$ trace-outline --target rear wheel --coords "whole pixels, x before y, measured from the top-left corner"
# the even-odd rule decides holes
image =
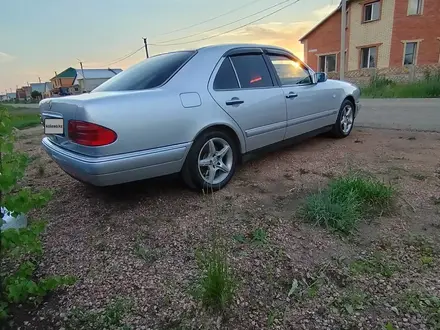
[[[344,100],[341,106],[338,116],[337,120],[332,129],[332,135],[337,138],[344,138],[348,136],[351,132],[353,128],[354,122],[354,114],[355,108],[353,104],[350,100]]]
[[[222,131],[209,131],[204,133],[195,140],[187,156],[182,172],[182,176],[186,184],[193,189],[201,189],[209,191],[222,189],[230,180],[234,174],[238,157],[238,149],[234,140],[226,133]]]

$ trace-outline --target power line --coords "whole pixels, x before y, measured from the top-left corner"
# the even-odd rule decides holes
[[[180,45],[202,41],[207,40],[221,36],[240,29],[250,25],[270,16],[275,14],[288,7],[302,0],[295,0],[295,1],[284,6],[270,13],[243,25],[215,35],[195,40],[184,42],[168,44],[163,43],[159,44],[152,43],[148,43],[148,45],[157,46],[171,46]],[[120,62],[134,55],[146,47],[144,45],[136,50],[124,56],[117,59],[106,65],[106,67]],[[284,3],[288,2],[293,0],[286,0],[265,9],[261,11],[245,17],[234,22],[223,25],[222,27],[232,24],[236,22],[255,15]],[[204,33],[220,28],[218,27],[202,32]],[[176,39],[178,40],[188,38],[192,36],[187,36],[187,37]]]
[[[167,41],[158,42],[159,44],[163,44],[175,41],[189,38],[204,34],[205,33],[218,29],[231,25],[248,18],[262,13],[275,7],[279,6],[283,4],[292,1],[290,0],[285,0],[265,8],[264,9],[249,15],[228,23],[218,26],[215,27],[207,30],[183,37],[166,40]]]
[[[240,29],[250,25],[270,16],[277,13],[286,8],[301,1],[302,0],[297,0],[284,6],[270,13],[252,21],[248,23],[242,25],[236,28],[211,36],[199,39],[186,42],[167,44],[157,44],[151,43],[148,45],[157,46],[173,46],[180,45],[197,42],[206,40],[218,37]],[[290,1],[292,0],[287,0]]]
[[[106,67],[110,67],[108,66],[115,64],[124,60],[134,55],[140,51],[140,50],[144,49],[144,46],[143,46],[138,49],[124,56],[117,59],[106,65]]]
[[[203,24],[217,19],[228,15],[232,13],[248,6],[255,3],[263,1],[264,0],[255,0],[250,2],[224,13],[219,15],[200,22],[193,24],[192,25],[177,29],[167,32],[157,35],[156,37],[167,35],[189,29]]]

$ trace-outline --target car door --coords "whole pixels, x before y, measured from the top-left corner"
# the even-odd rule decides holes
[[[309,70],[302,62],[287,52],[268,50],[266,55],[272,65],[287,102],[287,116],[286,139],[310,132],[328,125],[333,124],[335,107],[336,94],[332,92],[331,88],[326,88],[315,83],[312,78],[313,71]]]
[[[284,92],[275,84],[275,76],[270,71],[261,49],[242,49],[227,53],[220,61],[213,73],[209,86],[209,90],[213,98],[223,110],[227,112],[243,131],[246,141],[246,150],[251,151],[283,140],[285,135],[287,114]]]

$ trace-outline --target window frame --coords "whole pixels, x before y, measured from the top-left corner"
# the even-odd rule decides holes
[[[242,91],[251,90],[257,90],[275,88],[280,88],[278,81],[272,70],[271,64],[268,60],[265,54],[261,48],[243,48],[235,48],[228,51],[222,55],[213,71],[212,76],[210,80],[209,85],[212,90],[217,92],[230,91],[237,91],[244,90]],[[258,87],[242,87],[238,74],[232,59],[233,56],[245,56],[248,55],[257,55],[262,56],[263,59],[270,76],[272,82],[272,86]],[[227,89],[214,89],[214,82],[220,69],[225,60],[229,60],[231,64],[236,78],[238,82],[239,88]]]
[[[218,64],[214,72],[212,80],[212,89],[217,92],[224,91],[233,91],[240,90],[242,89],[240,79],[239,81],[238,75],[235,68],[230,56],[225,56],[227,57],[222,57]],[[225,61],[229,61],[231,65],[236,81],[238,85],[238,88],[218,89],[214,87],[215,83],[215,81],[222,66]]]
[[[418,56],[421,40],[404,40],[406,41],[402,41],[403,45],[403,51],[402,66],[406,66],[417,65]],[[413,64],[405,64],[406,50],[406,48],[408,44],[415,44],[415,50],[413,56]]]
[[[382,8],[382,0],[376,0],[372,1],[369,1],[363,4],[362,13],[362,17],[361,21],[363,24],[368,23],[375,22],[381,20]],[[366,9],[368,6],[372,6],[372,11],[371,17],[373,17],[373,13],[374,5],[377,4],[379,5],[379,11],[378,18],[376,19],[367,20],[365,19],[366,13]]]
[[[417,12],[415,13],[410,13],[410,4],[412,0],[408,0],[407,15],[408,16],[418,16],[423,15],[424,4],[424,0],[415,0],[418,1]]]
[[[265,56],[273,73],[275,77],[279,87],[293,87],[304,86],[317,85],[314,82],[313,75],[314,71],[309,68],[305,63],[295,56],[287,52],[281,50],[275,49],[265,49]],[[291,61],[298,62],[303,69],[308,73],[310,79],[310,83],[300,84],[283,85],[279,77],[275,67],[268,56],[275,56],[281,56],[285,57]]]
[[[379,51],[379,45],[369,45],[365,46],[359,47],[359,69],[377,69],[378,65]],[[375,48],[376,50],[376,56],[375,60],[376,62],[374,67],[370,67],[370,52],[372,48]],[[362,65],[363,59],[363,51],[365,50],[368,49],[368,65],[367,67],[363,67]]]
[[[331,73],[338,72],[338,53],[336,52],[334,53],[329,53],[321,54],[317,54],[318,60],[318,72],[319,72]],[[327,61],[326,57],[328,57],[329,56],[335,56],[335,70],[333,71],[327,71]],[[325,65],[324,71],[321,70],[320,65],[320,61],[321,57],[324,57],[325,59]]]

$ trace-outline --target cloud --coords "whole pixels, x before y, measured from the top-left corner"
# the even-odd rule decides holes
[[[312,12],[313,16],[320,20],[324,19],[326,17],[338,7],[338,5],[331,5],[329,4],[317,9]]]
[[[246,28],[235,31],[214,39],[216,41],[208,43],[238,42],[239,43],[256,43],[276,45],[287,48],[296,54],[297,56],[302,57],[303,53],[303,46],[299,43],[299,39],[309,30],[310,30],[316,22],[310,21],[304,21],[302,22],[288,23],[274,22],[247,26]]]
[[[9,62],[15,59],[14,58],[14,57],[10,55],[0,51],[0,63],[4,63]]]

